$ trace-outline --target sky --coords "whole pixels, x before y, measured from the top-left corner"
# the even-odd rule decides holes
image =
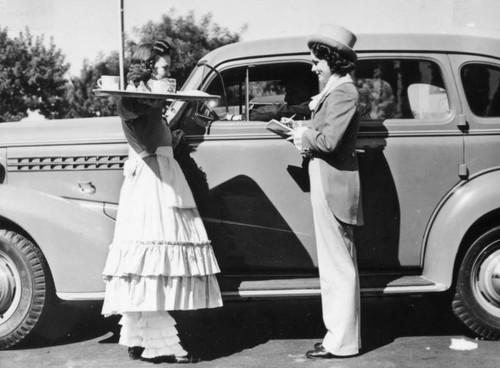
[[[232,32],[240,32],[242,25],[247,24],[247,31],[241,35],[243,40],[286,36],[305,35],[314,33],[322,23],[335,23],[343,25],[355,33],[381,32],[425,31],[430,29],[445,30],[450,27],[473,27],[500,30],[500,1],[496,0],[220,0],[0,0],[0,28],[6,28],[12,38],[28,28],[33,35],[44,35],[47,40],[52,37],[56,46],[62,50],[71,66],[70,74],[78,76],[84,59],[93,62],[100,52],[106,54],[119,48],[120,36],[120,2],[124,3],[124,27],[127,34],[134,38],[133,30],[151,21],[158,22],[164,14],[175,8],[175,14],[185,16],[192,10],[197,20],[207,13],[212,13],[214,22]]]

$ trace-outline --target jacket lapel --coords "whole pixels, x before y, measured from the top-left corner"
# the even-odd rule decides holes
[[[312,117],[314,117],[322,105],[323,103],[330,93],[341,85],[347,83],[353,83],[352,79],[349,74],[346,75],[337,79],[329,86],[329,90],[322,94],[322,95],[317,104],[315,109],[313,111]]]

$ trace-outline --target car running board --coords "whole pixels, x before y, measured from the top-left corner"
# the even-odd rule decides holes
[[[320,289],[319,278],[296,278],[294,279],[272,279],[253,281],[242,281],[238,283],[233,281],[233,287],[221,287],[223,291],[222,293],[224,300],[236,299],[257,298],[316,297],[320,297]],[[444,285],[435,283],[426,279],[422,276],[417,275],[405,276],[391,276],[367,275],[365,274],[360,277],[362,296],[409,294],[416,294],[445,291],[446,287]],[[228,282],[223,280],[222,283]]]

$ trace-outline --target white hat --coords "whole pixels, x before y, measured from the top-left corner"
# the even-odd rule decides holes
[[[354,62],[357,60],[357,56],[353,49],[352,49],[356,41],[356,36],[349,30],[339,25],[327,24],[322,24],[317,33],[311,36],[308,41],[308,46],[310,49],[312,45],[316,43],[322,44],[335,49],[341,54],[349,60]]]

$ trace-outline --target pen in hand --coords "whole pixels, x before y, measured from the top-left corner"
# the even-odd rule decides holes
[[[290,118],[285,118],[284,116],[281,120],[281,124],[282,123],[292,128],[294,128],[293,125],[293,119],[296,115],[297,114],[293,114]]]

